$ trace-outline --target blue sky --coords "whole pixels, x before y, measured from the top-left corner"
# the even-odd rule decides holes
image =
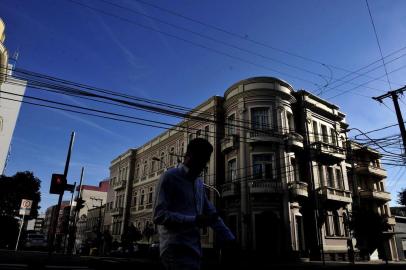
[[[50,1],[0,0],[0,15],[6,23],[6,46],[11,54],[19,48],[20,56],[17,67],[103,88],[191,107],[196,106],[212,95],[221,95],[232,83],[251,76],[275,76],[290,82],[295,88],[317,92],[329,81],[328,87],[340,86],[335,89],[324,89],[322,96],[339,106],[347,115],[347,123],[365,131],[396,123],[394,112],[369,98],[384,93],[390,89],[385,77],[337,97],[333,96],[385,74],[383,66],[346,84],[333,82],[346,74],[342,69],[355,70],[379,59],[380,55],[365,1],[275,1],[263,0],[249,1],[235,0],[231,1],[149,0],[153,4],[240,35],[245,41],[135,1],[114,1],[127,9],[120,9],[98,0],[78,1],[124,18],[132,23],[93,11],[66,0]],[[131,147],[137,147],[161,132],[161,130],[35,107],[23,104],[14,135],[11,156],[6,173],[10,175],[22,170],[32,170],[42,181],[42,210],[57,202],[57,195],[48,195],[51,173],[63,172],[70,132],[77,131],[69,175],[70,183],[79,179],[81,166],[85,166],[85,184],[95,184],[109,175],[109,163],[116,156]],[[369,0],[369,3],[384,56],[406,46],[406,1]],[[392,90],[405,84],[406,49],[386,59]],[[392,193],[406,186],[405,168],[389,168],[388,187]],[[130,10],[146,14],[238,47],[230,47],[141,16]],[[29,88],[26,93],[87,106],[86,102],[70,98],[63,98]],[[175,123],[179,120],[134,111],[132,115]],[[324,63],[329,67],[283,53],[269,48],[276,48]],[[399,133],[397,127],[373,135],[377,137]],[[189,43],[191,42],[222,52],[222,55]],[[161,33],[140,27],[136,23],[161,31]],[[266,47],[251,43],[250,39],[270,46]],[[186,42],[162,33],[182,37]],[[392,109],[391,99],[385,102]],[[300,70],[291,66],[299,67],[308,71]]]

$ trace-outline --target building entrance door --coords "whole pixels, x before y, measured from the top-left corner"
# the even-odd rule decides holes
[[[280,218],[273,212],[267,211],[255,215],[255,231],[256,249],[259,253],[268,257],[277,258],[281,255],[281,251],[283,250],[282,243],[282,234]]]

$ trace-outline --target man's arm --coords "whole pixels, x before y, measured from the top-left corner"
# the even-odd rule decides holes
[[[196,216],[192,215],[186,215],[168,210],[168,206],[170,197],[170,191],[169,193],[170,185],[170,174],[164,173],[161,177],[158,184],[155,194],[155,199],[153,215],[153,220],[155,224],[162,225],[169,227],[177,226],[182,225],[195,225]]]
[[[217,233],[217,239],[221,242],[234,241],[235,237],[228,227],[224,224],[223,220],[219,217],[218,216],[217,212],[214,206],[208,199],[203,189],[204,197],[203,214],[208,216],[212,216],[216,217],[212,220],[211,224],[207,224]]]

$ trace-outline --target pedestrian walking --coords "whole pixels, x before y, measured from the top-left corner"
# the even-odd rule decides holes
[[[185,156],[184,162],[176,168],[171,169],[165,172],[160,178],[156,192],[153,217],[154,223],[158,225],[158,230],[160,242],[160,253],[162,261],[166,269],[176,270],[181,269],[196,270],[200,269],[202,252],[200,238],[200,229],[208,226],[212,227],[216,234],[216,239],[224,243],[234,241],[234,236],[218,215],[216,209],[208,199],[205,192],[203,182],[199,176],[208,162],[213,151],[213,147],[207,140],[200,138],[196,138],[188,144]]]

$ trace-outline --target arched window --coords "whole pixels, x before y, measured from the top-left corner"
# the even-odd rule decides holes
[[[146,160],[144,161],[143,174],[146,175],[147,173],[148,165],[148,161]]]
[[[176,148],[172,147],[171,147],[169,155],[169,166],[171,166],[175,164],[174,159],[175,161],[174,156],[174,149]]]
[[[153,198],[153,187],[150,187],[149,190],[148,204],[152,204]]]
[[[145,191],[143,190],[141,190],[140,204],[141,206],[144,205]]]
[[[161,152],[160,159],[159,169],[163,169],[165,166],[165,153],[163,152]]]

